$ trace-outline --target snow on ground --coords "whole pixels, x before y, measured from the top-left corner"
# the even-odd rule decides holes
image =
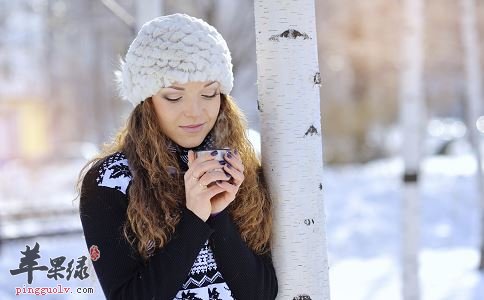
[[[401,188],[400,177],[403,169],[402,162],[396,158],[367,164],[325,169],[324,190],[327,219],[328,251],[330,266],[331,300],[400,300],[401,281],[400,244],[400,222]],[[484,300],[484,276],[477,272],[479,236],[479,208],[474,175],[476,164],[469,156],[454,157],[434,157],[426,160],[422,168],[421,232],[420,275],[423,300]],[[66,261],[88,255],[82,233],[54,238],[41,238],[5,243],[0,251],[0,299],[35,299],[40,296],[29,295],[15,296],[15,287],[28,286],[26,274],[12,276],[8,271],[17,268],[26,245],[33,247],[37,241],[40,246],[40,264],[50,266],[49,258],[66,256]],[[47,278],[44,272],[35,272],[32,287],[55,286],[60,284],[64,287],[94,287],[95,295],[70,294],[66,295],[46,295],[44,299],[104,299],[93,269],[89,267],[88,271],[91,276],[86,279],[55,280]],[[36,186],[45,186],[41,180],[46,180],[49,193],[59,189],[59,195],[49,196],[57,205],[62,197],[66,202],[66,207],[72,207],[73,191],[69,194],[65,189],[74,183],[67,184],[62,178],[75,177],[79,164],[59,168],[54,180],[40,175]],[[67,222],[69,228],[80,227],[79,219],[75,216]],[[2,234],[12,234],[12,229],[4,224]],[[17,187],[11,185],[8,190],[10,197]],[[56,189],[55,182],[62,182],[63,188]],[[52,225],[43,225],[50,231]],[[25,178],[15,182],[26,182]],[[7,207],[4,201],[0,206]],[[20,189],[24,194],[26,189]]]
[[[400,250],[401,230],[401,187],[400,178],[403,168],[401,160],[394,159],[374,162],[367,165],[325,169],[325,200],[327,219],[328,251],[330,266],[330,284],[332,300],[399,300],[401,288],[400,274],[401,270],[401,254]],[[476,168],[474,161],[469,157],[435,157],[427,159],[422,167],[421,186],[421,252],[419,256],[422,300],[484,300],[484,276],[475,270],[479,260],[478,254],[479,236],[479,208],[474,175]]]

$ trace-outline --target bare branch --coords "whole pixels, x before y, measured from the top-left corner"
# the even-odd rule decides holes
[[[117,17],[124,23],[133,31],[136,26],[135,18],[130,14],[118,3],[114,0],[100,0],[104,6],[105,6]]]

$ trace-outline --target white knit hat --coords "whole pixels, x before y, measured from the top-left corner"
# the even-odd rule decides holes
[[[192,81],[219,81],[222,93],[229,95],[233,85],[231,54],[225,41],[215,28],[202,20],[185,14],[176,13],[171,15],[158,17],[144,24],[131,44],[125,58],[124,62],[121,58],[120,69],[115,74],[119,92],[122,99],[129,101],[135,106],[142,101],[155,94],[163,87],[167,87],[174,83],[182,84]]]

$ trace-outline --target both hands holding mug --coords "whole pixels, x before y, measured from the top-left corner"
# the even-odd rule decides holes
[[[221,150],[205,151],[197,156],[191,149],[188,154],[188,169],[184,176],[186,200],[186,207],[194,213],[204,221],[208,219],[211,214],[216,214],[224,210],[235,198],[240,186],[244,180],[244,167],[241,159],[239,153],[220,149]],[[221,161],[216,159],[220,151],[226,152]]]

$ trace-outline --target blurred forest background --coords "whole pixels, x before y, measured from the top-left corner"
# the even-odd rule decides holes
[[[119,100],[113,74],[138,31],[137,14],[141,0],[0,0],[0,243],[0,299],[11,299],[15,287],[27,283],[24,277],[12,277],[7,270],[16,267],[25,244],[33,246],[38,240],[46,254],[53,257],[66,254],[72,258],[87,255],[77,210],[74,185],[82,165],[114,136],[132,110],[132,104]],[[320,89],[324,164],[324,185],[332,299],[399,299],[400,280],[401,184],[403,169],[400,152],[405,148],[399,119],[404,29],[403,0],[316,0],[316,19],[320,70],[322,81]],[[465,60],[461,23],[463,18],[458,0],[425,0],[424,5],[424,53],[423,86],[426,105],[423,138],[426,159],[422,159],[421,240],[422,251],[420,255],[423,299],[484,299],[484,276],[476,271],[481,240],[479,213],[481,207],[476,176],[476,163],[468,136],[477,120],[468,120]],[[203,19],[216,27],[225,38],[232,53],[235,80],[232,94],[248,118],[250,128],[256,131],[260,128],[257,106],[256,57],[253,0],[161,0],[163,14],[186,13]],[[484,1],[475,1],[475,8],[480,56],[484,59]],[[83,284],[96,287],[96,298],[102,298],[101,290],[94,279]],[[40,285],[53,285],[53,281],[43,280]],[[57,247],[60,243],[66,247],[63,254]],[[484,117],[477,128],[484,131]]]
[[[137,30],[131,12],[135,11],[135,0],[118,0],[119,7],[106,0],[24,0],[14,1],[0,0],[0,161],[19,159],[33,162],[87,156],[101,144],[109,139],[124,121],[131,108],[130,104],[119,100],[114,83],[113,71],[118,67],[119,57],[124,55]],[[399,148],[400,135],[398,127],[398,89],[401,66],[402,1],[374,0],[368,1],[328,0],[316,2],[320,68],[322,76],[321,101],[325,163],[357,163],[394,155]],[[459,139],[465,136],[465,74],[458,2],[450,0],[430,0],[425,2],[425,68],[424,72],[428,130],[428,153],[432,154],[451,139]],[[233,94],[246,114],[251,128],[259,130],[257,105],[254,21],[252,1],[229,1],[203,0],[199,1],[165,0],[163,7],[164,13],[184,12],[203,18],[218,28],[227,40],[233,56],[235,79]],[[478,28],[484,28],[484,2],[477,1]],[[481,51],[484,58],[484,39],[480,39]]]

